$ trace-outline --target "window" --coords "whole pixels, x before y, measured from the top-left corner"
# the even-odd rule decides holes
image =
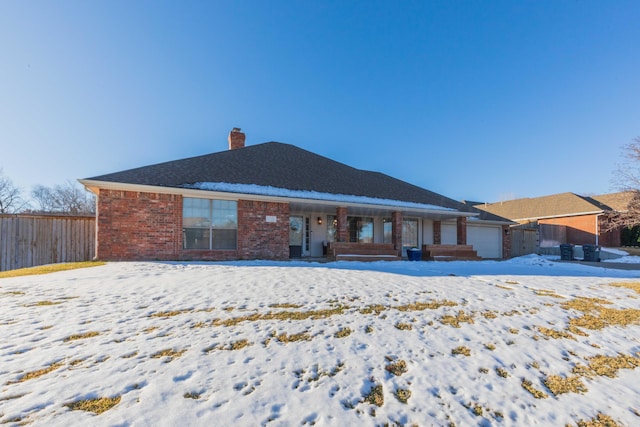
[[[373,243],[373,218],[369,217],[348,217],[347,220],[348,226],[349,240],[350,242],[365,243]]]
[[[392,219],[390,218],[384,218],[383,221],[383,243],[386,244],[391,244],[393,243],[392,238]]]
[[[408,248],[414,247],[418,247],[418,221],[414,219],[404,219],[403,222],[402,237],[403,247]]]
[[[337,219],[335,215],[327,215],[327,222],[326,220],[327,227],[327,231],[326,240],[329,242],[334,242],[338,239],[336,239],[337,225]]]
[[[183,249],[201,249],[205,250],[218,249],[236,249],[237,245],[237,202],[233,201],[183,198]]]

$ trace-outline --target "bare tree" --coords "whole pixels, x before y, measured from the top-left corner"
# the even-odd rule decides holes
[[[38,203],[40,212],[55,212],[76,214],[83,213],[95,213],[95,196],[72,182],[68,181],[62,185],[57,185],[52,188],[41,185],[34,186],[31,193],[33,199]]]
[[[0,213],[12,213],[18,211],[23,208],[25,204],[21,197],[21,190],[13,184],[13,181],[4,175],[2,170],[0,167]]]
[[[630,192],[632,196],[626,211],[617,212],[607,215],[609,216],[606,228],[608,230],[627,227],[632,227],[640,225],[640,137],[636,137],[633,141],[623,147],[623,154],[624,160],[617,168],[614,172],[614,185],[621,191],[626,191]]]
[[[36,210],[42,212],[53,212],[55,207],[54,204],[53,189],[42,185],[37,185],[32,188],[31,194],[31,199],[38,204]]]

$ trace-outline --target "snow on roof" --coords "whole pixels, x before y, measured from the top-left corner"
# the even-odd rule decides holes
[[[331,201],[378,205],[429,210],[437,210],[455,212],[455,209],[434,205],[395,200],[353,195],[336,194],[302,190],[294,190],[269,186],[264,186],[253,184],[242,184],[219,182],[199,182],[192,184],[185,184],[184,187],[194,189],[235,193],[269,196]]]

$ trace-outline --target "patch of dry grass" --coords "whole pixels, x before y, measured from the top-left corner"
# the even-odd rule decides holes
[[[450,307],[459,305],[455,302],[446,300],[439,301],[434,299],[434,301],[424,302],[417,302],[399,306],[392,307],[397,310],[405,312],[408,311],[423,311],[428,309],[432,310],[437,309],[444,306]]]
[[[569,325],[573,327],[578,327],[592,330],[596,330],[611,326],[621,326],[625,327],[629,325],[640,324],[640,310],[631,308],[623,309],[618,309],[604,306],[613,304],[610,301],[598,298],[588,298],[580,297],[563,303],[562,302],[561,307],[566,310],[572,309],[584,313],[579,317],[569,319]]]
[[[607,415],[600,413],[598,413],[595,417],[590,420],[581,420],[577,422],[577,427],[619,427],[620,425],[616,423],[614,419]]]
[[[521,386],[535,397],[535,398],[540,399],[544,399],[548,398],[548,395],[542,391],[537,389],[533,386],[532,382],[524,378],[523,378],[521,382]]]
[[[375,384],[367,394],[363,396],[363,401],[377,406],[379,407],[383,406],[384,402],[383,387],[381,384]]]
[[[57,362],[51,364],[46,367],[39,370],[28,372],[26,373],[16,381],[12,381],[7,383],[8,384],[18,383],[26,381],[40,377],[57,369],[65,364],[61,361]]]
[[[8,291],[0,293],[0,295],[18,296],[22,296],[27,294],[26,293],[22,291]]]
[[[25,304],[24,307],[47,306],[50,306],[62,304],[64,302],[62,301],[58,301],[42,300],[44,301],[40,301],[33,303]]]
[[[550,375],[545,378],[543,382],[548,389],[556,396],[566,393],[586,393],[588,390],[579,376],[562,377],[557,375]]]
[[[313,338],[308,331],[304,331],[299,333],[289,335],[285,332],[278,335],[274,332],[271,335],[281,343],[285,343],[304,341],[309,341]]]
[[[94,267],[104,265],[107,263],[100,261],[87,261],[85,262],[63,263],[32,267],[19,269],[0,272],[0,279],[5,278],[45,274],[82,268]]]
[[[390,364],[386,366],[385,365],[385,370],[396,376],[400,376],[408,371],[406,362],[404,360],[400,360],[398,361]]]
[[[489,319],[494,319],[498,317],[496,313],[493,311],[484,311],[480,313],[484,318]]]
[[[220,350],[233,351],[240,350],[254,344],[246,339],[242,339],[230,343],[227,345],[213,345],[203,349],[203,352],[207,354],[215,350]]]
[[[576,340],[575,336],[568,332],[563,330],[561,331],[543,327],[537,327],[538,332],[539,332],[543,335],[548,338],[559,339],[569,339]]]
[[[186,349],[179,350],[175,350],[171,348],[167,349],[164,349],[152,354],[150,357],[155,359],[158,358],[166,357],[167,359],[163,362],[168,363],[175,359],[179,357],[186,352]]]
[[[176,316],[181,314],[193,312],[193,310],[191,309],[181,309],[183,310],[164,311],[150,314],[148,317],[152,317],[166,318]]]
[[[534,294],[538,296],[546,296],[560,299],[564,299],[566,298],[562,296],[555,293],[554,291],[545,289],[536,289],[535,291],[534,289]]]
[[[335,338],[344,338],[348,336],[352,333],[352,330],[348,327],[344,327],[337,331],[334,335]]]
[[[497,348],[496,347],[493,343],[488,343],[483,346],[488,350],[493,351]]]
[[[586,358],[588,365],[576,365],[572,371],[575,374],[584,376],[590,378],[597,376],[604,376],[612,378],[617,377],[617,372],[621,369],[634,369],[640,365],[640,358],[634,357],[630,355],[619,354],[617,356],[598,355]]]
[[[622,282],[620,283],[613,283],[609,284],[610,286],[617,287],[622,287],[630,289],[640,294],[640,282],[632,282],[626,283]]]
[[[100,335],[100,332],[94,331],[89,331],[89,332],[78,334],[71,335],[63,339],[63,342],[68,342],[76,340],[84,339],[94,337]]]
[[[394,393],[394,395],[397,399],[399,401],[402,403],[407,404],[408,401],[411,396],[411,391],[408,389],[404,389],[398,388]]]
[[[451,354],[454,355],[456,355],[461,354],[468,357],[471,355],[471,351],[468,347],[464,346],[459,346],[451,350]]]
[[[275,304],[270,304],[269,307],[274,308],[290,308],[295,309],[302,308],[303,306],[298,304],[288,303],[273,303]]]
[[[389,308],[391,307],[378,304],[372,304],[360,309],[359,312],[362,314],[371,314],[376,313],[374,314],[378,315],[382,312],[391,309]]]
[[[315,320],[327,318],[336,315],[342,315],[350,307],[340,305],[334,308],[320,310],[298,311],[290,311],[270,312],[263,314],[257,313],[223,320],[217,319],[212,322],[212,326],[233,326],[247,321],[274,320],[303,320],[310,319]]]
[[[501,367],[497,367],[496,369],[495,367],[495,373],[496,371],[497,375],[503,378],[508,378],[510,375],[507,370]]]
[[[452,326],[456,328],[461,328],[460,323],[465,323],[474,324],[473,314],[468,314],[463,311],[459,311],[455,316],[451,315],[444,315],[440,318],[440,322],[443,324]]]
[[[201,394],[202,393],[194,392],[188,392],[183,395],[184,398],[188,398],[196,400],[200,398]]]
[[[121,396],[117,396],[112,398],[107,398],[87,399],[69,403],[64,405],[72,410],[80,410],[85,411],[92,412],[98,415],[112,408],[116,405],[121,401]]]
[[[399,322],[394,325],[396,329],[403,330],[412,330],[413,328],[413,326],[409,323],[408,323]]]
[[[509,317],[517,315],[521,315],[522,314],[520,311],[516,310],[512,310],[510,311],[509,311],[501,313],[503,316],[507,316]]]

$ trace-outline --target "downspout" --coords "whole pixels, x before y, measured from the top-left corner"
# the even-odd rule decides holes
[[[599,217],[603,214],[596,214],[595,219],[595,244],[597,248],[599,244]]]

